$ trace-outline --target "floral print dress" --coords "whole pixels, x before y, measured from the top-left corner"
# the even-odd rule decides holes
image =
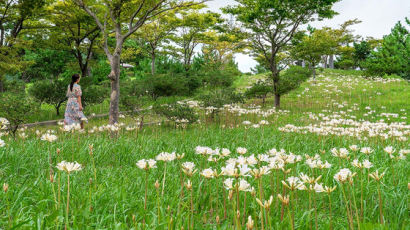
[[[78,97],[81,97],[82,95],[81,87],[77,84],[73,84],[73,89],[71,92],[69,84],[67,91],[67,95],[68,99],[65,114],[65,118],[64,120],[66,125],[71,125],[77,123],[81,123],[81,121],[87,121],[87,119],[82,111],[80,111],[80,106],[78,102]]]

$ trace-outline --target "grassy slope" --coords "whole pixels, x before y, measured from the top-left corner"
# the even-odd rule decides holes
[[[351,113],[359,119],[378,120],[380,112],[399,113],[400,117],[391,119],[409,124],[409,109],[410,87],[406,82],[379,83],[355,77],[346,78],[327,71],[328,78],[320,77],[316,83],[310,82],[303,84],[301,88],[283,97],[282,108],[290,111],[289,114],[272,116],[265,118],[250,115],[239,118],[229,117],[222,119],[221,123],[231,124],[246,120],[257,122],[264,118],[272,124],[258,129],[246,129],[242,126],[232,129],[224,129],[217,125],[197,125],[184,130],[177,130],[166,126],[145,128],[141,133],[123,131],[119,139],[111,139],[105,134],[94,134],[82,139],[75,134],[66,134],[58,133],[59,138],[56,143],[49,144],[40,141],[32,136],[27,140],[13,141],[6,138],[7,147],[0,150],[0,173],[1,183],[7,182],[10,186],[8,194],[0,193],[0,227],[6,228],[21,223],[28,229],[44,226],[63,228],[66,184],[66,176],[62,174],[62,205],[55,210],[52,186],[48,180],[48,150],[55,152],[56,148],[61,148],[61,156],[53,155],[53,165],[62,160],[77,161],[85,166],[84,170],[72,175],[71,200],[71,222],[73,229],[126,229],[135,226],[131,216],[136,215],[137,223],[141,223],[143,216],[144,179],[142,170],[136,168],[135,163],[141,158],[152,158],[162,151],[186,153],[185,161],[194,161],[198,166],[203,162],[193,151],[197,145],[229,148],[232,152],[237,147],[247,147],[250,154],[264,153],[271,148],[284,149],[288,152],[313,155],[325,150],[322,160],[327,160],[334,165],[329,171],[325,170],[321,181],[327,185],[335,184],[333,177],[340,167],[329,151],[334,147],[347,147],[352,144],[371,147],[376,150],[369,159],[379,171],[386,171],[383,188],[384,212],[387,225],[386,229],[405,229],[408,224],[408,204],[407,200],[409,175],[408,160],[396,162],[394,166],[394,176],[390,162],[382,149],[389,144],[397,148],[409,148],[409,142],[403,142],[373,138],[363,141],[348,137],[322,136],[311,134],[283,133],[277,128],[289,123],[298,125],[314,123],[305,112],[319,113],[324,109],[335,111],[346,111],[356,102],[360,109]],[[164,167],[162,163],[158,163],[158,168],[151,171],[149,177],[149,198],[147,219],[148,229],[165,229],[167,224],[166,216],[172,215],[178,230],[183,222],[186,226],[187,206],[180,216],[176,216],[179,192],[179,165],[175,162],[169,165],[165,196],[161,203],[161,224],[156,223],[156,194],[153,185],[156,179],[161,180]],[[222,191],[215,182],[208,186],[203,179],[196,175],[192,178],[194,188],[195,210],[200,213],[195,214],[196,229],[212,229],[214,225],[206,214],[207,224],[200,224],[204,217],[210,197],[220,200],[219,207],[222,207]],[[376,183],[365,183],[365,219],[363,229],[383,229],[378,224],[378,213]],[[347,229],[347,223],[340,188],[332,194],[334,222],[334,229]],[[307,193],[301,191],[298,195],[298,205],[296,217],[296,226],[300,229],[308,229]],[[327,197],[323,194],[318,194],[318,207],[319,229],[328,229]],[[279,222],[280,208],[273,208],[271,215],[273,225],[279,228],[289,229],[288,221]],[[94,178],[92,161],[88,153],[88,144],[94,144],[94,154],[97,171],[97,180],[90,186],[89,179]],[[247,215],[252,215],[255,221],[259,207],[250,195],[248,195]],[[305,164],[292,165],[292,173],[301,172],[311,173]],[[270,194],[270,176],[264,177],[264,189],[266,194]],[[364,117],[366,105],[377,111],[375,115]],[[228,220],[222,221],[221,228],[226,229],[232,218],[228,216]],[[348,102],[344,108],[339,108],[336,103]],[[221,164],[208,163],[208,165],[219,169]],[[255,187],[256,181],[248,179]],[[344,167],[353,168],[349,164],[345,163]],[[360,196],[356,188],[356,200]],[[57,190],[57,182],[53,186]],[[244,80],[240,85],[246,85]],[[171,211],[167,211],[168,204]]]

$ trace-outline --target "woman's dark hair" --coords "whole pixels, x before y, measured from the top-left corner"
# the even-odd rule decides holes
[[[72,76],[72,80],[70,84],[70,91],[74,90],[73,89],[73,86],[75,82],[77,82],[80,77],[80,75],[79,74],[75,74],[73,75]]]

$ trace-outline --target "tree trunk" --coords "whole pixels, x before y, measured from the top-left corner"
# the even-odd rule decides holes
[[[327,68],[327,55],[324,55],[322,58],[323,62],[323,66],[321,67],[326,68]]]
[[[88,76],[88,69],[87,65],[84,65],[81,70],[81,77],[85,77]]]
[[[155,75],[155,65],[156,57],[155,52],[152,52],[151,55],[151,74],[154,75]]]
[[[329,68],[334,69],[334,55],[333,54],[329,56]]]
[[[277,69],[276,65],[271,65],[274,67],[272,68],[271,68],[273,79],[273,83],[275,99],[275,108],[280,108],[280,101],[279,84],[279,71],[277,71]]]
[[[315,80],[316,74],[316,70],[313,66],[312,70],[313,76],[314,81]]]
[[[280,95],[276,94],[275,95],[275,103],[274,101],[275,105],[275,108],[279,109],[280,107]]]
[[[265,94],[262,98],[262,107],[265,107],[266,97],[266,96]]]
[[[4,86],[2,78],[0,78],[0,93],[3,93],[4,91]]]
[[[111,93],[110,98],[109,117],[109,122],[110,124],[114,124],[118,122],[119,114],[119,108],[120,86],[120,53],[118,53],[111,57],[110,63],[111,67],[111,71],[109,75],[109,79],[111,80]]]

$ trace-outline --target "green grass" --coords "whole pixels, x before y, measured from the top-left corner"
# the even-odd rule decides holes
[[[385,172],[381,187],[385,225],[380,225],[377,186],[376,182],[364,176],[364,219],[360,221],[361,229],[407,229],[409,224],[408,211],[409,160],[391,161],[383,150],[388,144],[397,149],[409,149],[409,141],[400,141],[395,138],[383,139],[375,136],[360,140],[354,137],[280,132],[278,128],[290,124],[301,126],[321,123],[310,118],[308,113],[329,115],[336,114],[343,116],[342,112],[356,117],[356,121],[363,119],[373,122],[383,119],[388,123],[401,122],[407,125],[405,137],[409,138],[409,109],[410,87],[407,81],[383,83],[365,79],[347,72],[327,71],[315,81],[305,82],[300,89],[282,97],[282,109],[290,112],[263,117],[250,114],[239,117],[223,112],[213,123],[200,112],[201,122],[184,129],[175,129],[173,125],[164,123],[160,126],[148,126],[139,132],[121,130],[115,139],[107,131],[93,134],[62,133],[57,127],[53,127],[59,139],[55,143],[41,142],[32,129],[25,132],[30,136],[25,140],[2,136],[7,145],[0,149],[0,183],[8,183],[8,193],[0,192],[0,229],[41,229],[45,228],[64,229],[67,188],[65,172],[60,173],[54,166],[62,160],[79,162],[85,169],[70,175],[70,228],[75,229],[141,229],[144,216],[147,224],[146,229],[188,229],[189,197],[186,188],[178,213],[180,190],[180,162],[193,161],[198,169],[212,167],[219,171],[225,164],[223,160],[213,163],[195,154],[195,147],[199,145],[214,148],[228,148],[233,152],[231,157],[238,157],[234,150],[238,147],[245,147],[249,150],[245,156],[262,154],[273,148],[280,149],[302,156],[320,154],[322,160],[332,163],[331,169],[314,172],[316,176],[322,174],[321,184],[338,187],[331,195],[334,229],[348,229],[347,217],[341,188],[332,177],[343,167],[359,172],[346,160],[340,161],[330,154],[331,148],[347,148],[353,144],[370,147],[375,150],[369,157],[356,153],[350,158],[367,159],[375,165],[369,171]],[[223,201],[228,192],[221,188],[222,178],[206,180],[196,172],[191,179],[193,185],[194,229],[232,229],[234,200],[227,200],[227,219],[224,218]],[[144,172],[135,165],[138,160],[153,158],[163,151],[185,153],[185,159],[168,163],[164,197],[159,197],[154,186],[156,180],[162,183],[165,163],[157,161],[157,168],[149,171],[147,212],[144,211]],[[280,221],[281,209],[276,196],[278,191],[282,192],[282,186],[276,184],[276,177],[282,178],[284,174],[280,171],[263,177],[263,189],[266,199],[272,194],[274,199],[269,216],[273,229],[290,229],[288,213],[285,209],[284,221]],[[309,215],[314,229],[314,211],[308,209],[308,191],[298,191],[295,212],[295,229],[309,229]],[[328,197],[320,192],[316,197],[318,229],[329,229]],[[251,193],[246,193],[246,218],[250,215],[261,230],[259,215],[260,208]],[[290,175],[297,176],[301,172],[312,175],[312,171],[303,161],[295,164],[288,164],[285,169],[291,169]],[[244,119],[256,123],[263,119],[268,120],[271,124],[257,128],[247,128],[241,124]],[[360,208],[360,178],[356,176],[352,194]],[[58,180],[61,176],[61,205],[54,201],[53,188],[58,195]],[[55,183],[51,183],[49,179],[49,151],[51,152]],[[105,123],[105,119],[92,120],[87,128]],[[258,191],[257,180],[251,177],[244,178]],[[242,221],[245,192],[239,195]],[[398,118],[380,117],[381,113],[398,113]],[[238,87],[247,85],[252,80],[246,79],[236,83]],[[160,221],[158,222],[157,202],[159,198],[160,207]],[[89,144],[94,146],[93,157],[89,153]],[[376,112],[366,116],[368,106]],[[94,176],[93,158],[96,162],[96,180]],[[220,216],[220,225],[216,224],[216,215]],[[127,118],[122,122],[131,123],[132,118]],[[214,211],[209,213],[211,200]],[[337,106],[343,102],[347,104],[341,108]],[[60,155],[56,154],[57,148],[61,150]],[[272,175],[274,185],[272,190],[271,184]],[[354,215],[355,229],[357,229],[356,219]],[[270,97],[268,106],[273,105]],[[257,103],[261,101],[252,101],[247,104]],[[349,112],[354,107],[358,108]]]

